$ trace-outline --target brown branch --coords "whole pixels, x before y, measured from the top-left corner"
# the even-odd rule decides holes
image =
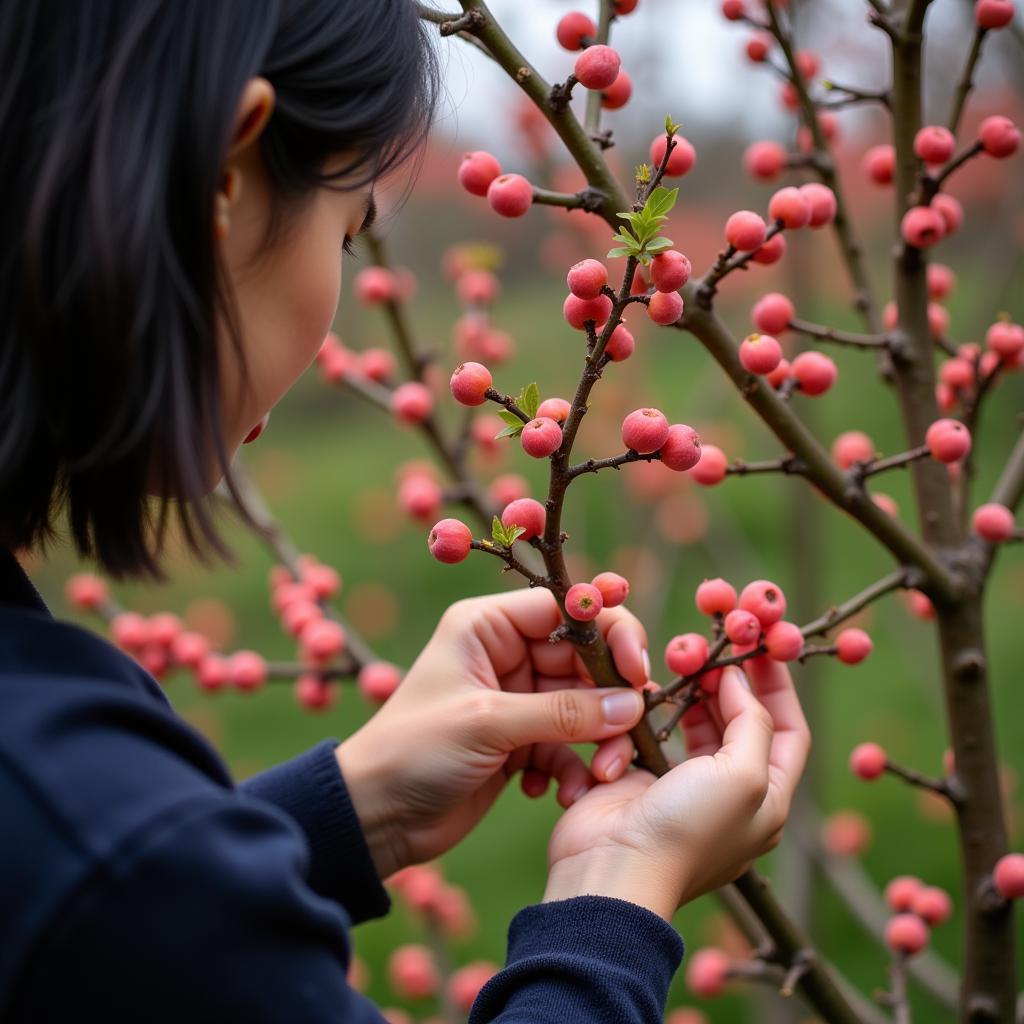
[[[726,468],[726,475],[744,476],[753,474],[778,473],[785,475],[805,475],[807,469],[801,461],[792,456],[787,456],[779,459],[756,462],[745,462],[741,460],[736,460]]]
[[[958,132],[960,121],[968,96],[973,86],[973,77],[976,66],[979,60],[984,40],[988,32],[986,28],[976,25],[971,48],[960,79],[955,91],[949,115],[947,119],[947,127],[955,136]]]
[[[278,562],[286,566],[296,580],[301,578],[302,571],[299,562],[300,551],[273,516],[262,495],[249,476],[241,459],[235,457],[230,468],[230,476],[248,514],[259,527],[258,537],[268,548]],[[353,671],[379,659],[372,649],[328,600],[317,601],[325,615],[342,626],[346,636],[345,656],[352,664]],[[225,480],[214,491],[215,496],[231,508],[235,508],[236,504],[226,485]]]
[[[599,90],[590,90],[587,96],[584,120],[584,129],[591,137],[600,135],[603,92]],[[599,12],[595,44],[607,45],[609,41],[611,24],[614,17],[613,0],[599,0]]]
[[[1012,912],[993,914],[985,910],[980,891],[994,864],[1009,848],[999,777],[999,762],[988,683],[982,611],[984,573],[970,573],[959,592],[935,599],[946,715],[958,778],[966,795],[955,806],[965,899],[963,909],[963,983],[959,1011],[962,1019],[977,1023],[1011,1020],[1016,1000],[1016,937]],[[900,246],[895,261],[895,294],[902,332],[908,342],[908,353],[892,367],[909,445],[921,444],[929,424],[936,419],[934,355],[927,313],[929,299],[922,253],[913,247]],[[913,0],[903,33],[893,43],[893,87],[896,223],[901,220],[917,186],[918,163],[913,141],[922,124],[922,27],[928,0]],[[920,531],[932,550],[964,550],[947,469],[933,460],[920,460],[912,468]]]
[[[979,358],[974,363],[974,391],[965,401],[963,420],[965,425],[973,438],[977,438],[981,412],[984,400],[990,393],[1004,366],[1001,360],[988,374],[981,375]],[[966,531],[970,504],[971,489],[976,472],[977,451],[972,447],[962,461],[958,498],[961,526]]]
[[[1012,510],[1016,510],[1024,497],[1024,432],[1021,433],[991,495],[990,501],[1001,504]]]
[[[460,490],[462,503],[474,513],[484,527],[488,529],[495,510],[475,479],[471,475],[465,463],[465,445],[450,442],[443,434],[435,416],[432,414],[416,426]],[[407,371],[413,380],[422,382],[425,368],[433,359],[421,353],[414,339],[403,301],[393,299],[383,304],[395,342]],[[379,266],[390,268],[387,252],[382,239],[371,231],[366,236],[372,259]],[[381,396],[369,382],[363,383],[362,379],[346,377],[346,383],[379,405]]]
[[[766,6],[769,21],[767,27],[780,46],[789,72],[789,78],[796,92],[803,120],[810,134],[815,158],[811,164],[821,181],[832,190],[836,198],[836,213],[833,226],[847,270],[854,288],[854,304],[871,333],[880,333],[881,322],[874,288],[868,274],[863,245],[853,229],[846,200],[831,153],[817,114],[817,106],[811,97],[797,64],[795,51],[789,34],[783,30],[773,3]],[[876,17],[883,28],[892,24],[880,12]]]
[[[515,571],[525,578],[529,583],[530,587],[550,587],[550,581],[546,578],[534,573],[521,563],[511,550],[489,540],[472,540],[471,548],[494,556],[503,561],[506,565],[505,571]]]
[[[824,850],[820,837],[821,817],[815,813],[811,828],[805,827],[799,820],[795,824],[797,839],[809,852],[834,891],[864,930],[879,942],[884,942],[884,932],[892,913],[878,888],[869,877],[862,864],[856,858],[835,856]],[[911,960],[908,966],[909,973],[940,1002],[951,1008],[956,1006],[960,982],[955,969],[931,950],[925,950]]]
[[[911,1024],[912,1020],[907,989],[907,955],[897,951],[892,957],[890,970],[891,980],[891,989],[887,1001],[894,1013],[894,1024]]]
[[[513,398],[506,394],[502,394],[492,387],[485,391],[485,397],[490,401],[502,406],[514,415],[524,423],[530,422],[530,417],[521,409]]]
[[[550,89],[497,24],[483,0],[460,0],[463,11],[478,10],[484,21],[475,31],[498,62],[542,110],[592,186],[604,192],[607,200],[599,212],[610,225],[618,229],[616,214],[628,205],[601,152],[569,110],[554,111],[546,102]],[[766,881],[756,871],[749,871],[736,882],[736,888],[764,924],[785,964],[810,945],[803,933],[787,915],[771,893]],[[841,1024],[861,1024],[861,1020],[827,962],[817,958],[800,982],[801,993],[827,1020]],[[577,648],[598,685],[627,684],[616,671],[608,651],[595,629],[577,633]],[[646,720],[631,732],[642,764],[659,776],[668,772],[668,763]],[[560,548],[560,504],[556,495],[548,510],[546,563],[551,576],[566,577],[564,560]],[[566,432],[574,435],[583,411],[577,404],[566,424]],[[567,468],[567,460],[558,454],[552,458],[552,479]],[[719,329],[729,342],[734,360],[736,346],[723,327]],[[627,265],[627,279],[631,281],[636,261],[630,260]],[[616,320],[614,313],[603,333],[610,335]],[[577,391],[589,391],[585,378]],[[770,399],[789,413],[773,393]],[[822,449],[820,458],[827,463],[829,458]],[[595,353],[602,349],[606,337],[595,348]],[[871,510],[862,513],[872,520]],[[877,524],[885,532],[890,528]],[[836,479],[837,490],[842,484]]]
[[[604,459],[589,459],[585,461],[568,467],[566,473],[570,480],[588,473],[595,473],[603,469],[611,468],[618,469],[621,465],[642,461],[648,462],[659,461],[661,457],[659,452],[643,454],[630,450],[622,454]]]
[[[952,803],[956,803],[960,796],[948,779],[927,776],[913,769],[898,764],[887,758],[884,770],[911,785],[931,791],[946,798]]]
[[[391,299],[381,305],[389,321],[399,354],[411,380],[422,382],[425,370],[433,358],[418,351],[407,316],[404,302],[397,299]],[[375,264],[390,269],[391,266],[383,239],[377,233],[370,231],[364,236],[372,259]]]
[[[859,481],[893,468],[903,468],[920,459],[930,457],[931,453],[929,446],[925,444],[902,453],[885,458],[865,461],[855,463],[849,471],[852,478]]]
[[[739,362],[737,346],[725,325],[711,310],[701,308],[697,295],[688,283],[683,293],[688,305],[681,325],[696,336],[725,370],[744,398],[785,448],[807,466],[807,478],[837,506],[857,520],[889,550],[900,563],[916,566],[923,572],[928,587],[951,598],[960,583],[949,569],[924,542],[904,524],[878,508],[860,488],[851,487],[849,479],[833,462],[829,454],[810,433],[785,401],[762,379],[752,379]],[[945,468],[936,464],[944,474]]]
[[[533,204],[565,208],[570,210],[581,209],[591,212],[598,210],[606,198],[601,192],[593,188],[586,188],[575,193],[564,193],[552,191],[534,186],[533,191]]]
[[[347,372],[342,381],[343,385],[379,409],[390,414],[391,390],[378,382],[355,372]]]
[[[719,255],[715,264],[700,280],[699,287],[700,294],[705,302],[710,303],[717,291],[717,285],[729,274],[739,269],[745,269],[754,258],[758,249],[741,253],[732,245],[728,245]],[[785,230],[783,222],[777,221],[766,230],[765,242]]]
[[[820,341],[828,341],[843,345],[862,348],[893,348],[896,340],[888,334],[866,334],[843,331],[829,327],[819,325],[793,317],[789,324],[790,329]]]
[[[816,104],[820,107],[831,109],[838,109],[855,103],[868,102],[877,102],[891,109],[891,99],[888,90],[866,90],[856,87],[842,85],[830,80],[824,80],[822,84],[823,88],[830,93],[839,92],[845,94],[834,101]]]
[[[980,140],[976,140],[947,164],[935,175],[927,174],[922,175],[919,201],[920,205],[927,205],[941,189],[941,187],[952,174],[971,159],[983,152],[984,148],[983,144]]]
[[[918,587],[921,575],[913,569],[899,569],[880,579],[841,604],[831,608],[821,616],[802,627],[801,631],[805,639],[823,634],[850,618],[870,604],[894,590]],[[719,657],[729,643],[724,634],[713,644],[705,663],[696,673],[673,681],[648,697],[648,706],[655,706],[666,701],[685,687],[699,682],[700,678],[709,671],[739,664],[765,653],[763,644],[744,654]],[[810,649],[809,654],[834,652],[824,650]]]

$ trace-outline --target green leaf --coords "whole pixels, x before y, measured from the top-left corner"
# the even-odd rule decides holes
[[[674,208],[678,195],[678,188],[668,189],[659,185],[652,193],[644,207],[654,216],[665,217]]]
[[[633,250],[622,247],[614,248],[608,251],[606,258],[623,258],[628,257],[633,254]]]
[[[509,547],[522,535],[526,532],[526,528],[513,524],[507,529],[508,545]]]
[[[492,530],[491,535],[494,541],[498,543],[506,546],[506,531],[503,524],[497,515],[494,515],[492,522]]]
[[[642,212],[629,211],[631,212],[617,213],[617,217],[628,221],[636,229],[644,228],[649,222],[649,218]]]
[[[665,126],[666,134],[673,135],[677,133],[682,125],[673,123],[671,115],[666,115]]]
[[[520,418],[510,411],[506,409],[501,409],[498,413],[501,419],[508,424],[514,426],[522,425],[522,422]]]
[[[612,236],[614,241],[618,241],[631,248],[639,248],[641,244],[638,238],[628,233],[624,230],[623,232],[616,233]]]
[[[516,437],[520,435],[525,425],[516,418],[517,425],[507,427],[495,436],[495,440],[499,440],[508,437]]]
[[[662,252],[673,247],[674,242],[670,239],[664,236],[660,236],[648,242],[645,247],[646,251],[650,253]]]
[[[527,416],[531,419],[536,417],[540,402],[539,389],[537,383],[533,382],[526,387],[523,392],[521,398],[520,407]]]

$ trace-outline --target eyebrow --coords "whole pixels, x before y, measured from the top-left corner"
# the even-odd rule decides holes
[[[377,204],[373,192],[371,192],[368,197],[363,223],[359,229],[358,234],[362,234],[369,230],[373,225],[377,216]]]

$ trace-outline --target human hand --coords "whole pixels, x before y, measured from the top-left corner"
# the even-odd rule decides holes
[[[615,783],[597,787],[567,810],[554,829],[549,846],[549,876],[545,902],[586,894],[608,895],[638,903],[669,920],[680,905],[735,879],[759,856],[776,847],[810,749],[810,734],[787,667],[763,657],[746,662],[752,692],[738,668],[726,669],[719,691],[691,709],[682,720],[689,758],[659,779],[647,771],[634,770]]]
[[[644,712],[639,690],[649,677],[644,626],[622,606],[603,611],[595,622],[608,644],[618,670],[636,689],[595,687],[575,649],[566,639],[552,645],[547,638],[563,621],[556,602],[549,590],[531,589],[458,601],[445,612],[434,634],[393,695],[361,729],[337,748],[337,757],[379,873],[384,878],[405,865],[427,861],[450,849],[478,823],[512,776],[521,771],[558,781],[558,802],[567,807],[597,782],[619,778],[631,761],[634,748],[628,733]],[[567,743],[598,742],[590,768]],[[617,713],[609,719],[603,711],[605,697],[617,702]]]

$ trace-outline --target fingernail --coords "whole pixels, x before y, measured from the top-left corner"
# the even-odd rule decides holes
[[[590,787],[586,785],[582,785],[572,796],[570,802],[573,804],[583,797],[588,792]]]
[[[736,666],[732,666],[732,670],[735,674],[738,680],[745,689],[752,692],[751,686],[748,678],[743,670]]]
[[[650,658],[648,650],[645,647],[642,651],[642,658],[645,674],[645,680],[650,680],[652,670]]]
[[[609,781],[614,781],[619,775],[621,771],[623,762],[621,758],[616,758],[610,763],[606,769],[606,779]]]
[[[608,695],[602,699],[602,713],[605,721],[610,724],[620,725],[634,721],[641,708],[642,699],[637,692],[624,689],[620,692]]]

